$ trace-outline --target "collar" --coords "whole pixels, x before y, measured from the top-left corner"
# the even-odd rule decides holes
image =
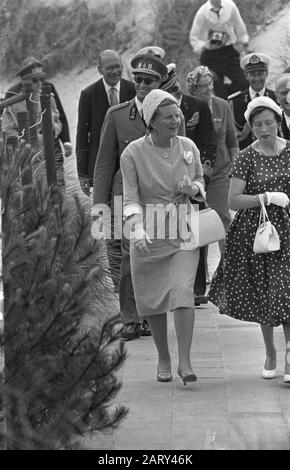
[[[209,10],[215,13],[219,16],[220,12],[223,7],[223,2],[221,2],[221,6],[217,8],[215,8],[212,4],[210,0],[207,1]]]
[[[258,95],[260,96],[264,96],[265,94],[266,89],[265,85],[259,92],[254,91],[250,85],[249,89],[249,93],[251,100],[255,98],[256,97],[256,93],[260,94]]]
[[[222,5],[218,8],[214,8],[216,7],[211,6],[210,10],[215,13],[219,16],[220,12],[223,7]]]
[[[137,109],[139,113],[141,116],[141,118],[143,114],[142,112],[143,104],[142,102],[138,100],[137,96],[135,96],[135,103],[137,107]]]
[[[288,129],[290,129],[290,116],[287,116],[283,110],[283,115],[285,119]]]
[[[109,91],[112,87],[105,82],[104,78],[103,77],[103,82],[107,95]],[[115,88],[118,92],[119,94],[120,92],[120,81],[112,88]]]

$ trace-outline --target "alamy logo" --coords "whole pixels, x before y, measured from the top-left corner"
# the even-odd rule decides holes
[[[132,217],[138,213],[138,220],[141,221],[148,236],[151,240],[156,239],[163,239],[180,240],[181,244],[181,249],[187,250],[197,248],[199,241],[199,218],[198,205],[186,204],[175,204],[170,202],[166,205],[160,204],[147,204],[144,206],[137,205],[132,206],[131,216],[123,220],[123,200],[122,196],[115,196],[112,201],[111,207],[105,204],[98,204],[94,206],[91,211],[93,222],[91,228],[91,233],[94,238],[99,240],[120,239],[125,238],[128,240],[134,238],[134,224],[132,224]]]

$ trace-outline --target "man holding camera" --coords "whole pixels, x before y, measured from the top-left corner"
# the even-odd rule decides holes
[[[222,98],[226,99],[228,95],[247,87],[247,83],[243,72],[240,67],[240,53],[247,51],[249,37],[246,26],[235,3],[231,0],[208,0],[196,13],[190,33],[190,43],[195,53],[201,53],[200,58],[200,63],[209,67],[217,76],[217,80],[215,84],[215,93]],[[225,81],[232,82],[229,84]]]

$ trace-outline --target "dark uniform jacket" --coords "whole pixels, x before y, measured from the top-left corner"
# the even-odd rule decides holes
[[[205,101],[198,98],[182,94],[181,109],[185,119],[186,136],[192,140],[197,146],[200,152],[200,157],[203,167],[205,183],[208,183],[212,175],[216,156],[216,150],[217,140],[211,113],[209,107]]]
[[[237,92],[233,94],[228,97],[229,104],[231,105],[234,115],[238,141],[241,150],[251,144],[255,139],[250,128],[247,124],[244,115],[248,104],[251,100],[250,96],[249,89],[247,89],[242,92]],[[274,92],[266,87],[264,95],[272,99],[277,102],[276,96]]]
[[[140,138],[146,134],[146,126],[145,122],[141,117],[138,111],[135,99],[113,107],[108,110],[105,118],[102,130],[99,149],[95,166],[93,182],[93,198],[94,204],[103,203],[109,203],[111,196],[111,189],[114,195],[119,195],[123,194],[122,187],[122,177],[120,169],[120,156],[129,143]],[[184,122],[184,118],[182,117],[178,135],[185,135]]]
[[[103,79],[100,79],[83,90],[80,96],[78,112],[78,119],[76,143],[77,167],[79,177],[88,178],[91,186],[93,181],[94,168],[97,154],[99,149],[100,139],[100,135],[105,116],[109,106],[107,94],[104,86]],[[120,103],[127,101],[135,96],[135,85],[131,82],[121,78],[120,87]]]
[[[50,85],[51,87],[51,93],[53,94],[59,114],[59,118],[61,122],[62,126],[62,130],[58,137],[61,141],[63,143],[70,142],[70,137],[68,121],[58,94],[53,84],[50,82],[45,81],[45,83]],[[22,88],[22,83],[20,82],[15,85],[9,89],[5,97],[5,99],[9,98],[21,92]]]
[[[286,118],[285,120],[284,112],[283,112],[281,125],[280,128],[280,135],[287,140],[290,140],[290,130],[288,126],[287,125]]]

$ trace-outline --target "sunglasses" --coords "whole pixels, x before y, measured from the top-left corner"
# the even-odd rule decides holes
[[[134,79],[135,83],[140,84],[143,82],[147,85],[151,85],[153,82],[158,81],[154,78],[146,77],[146,78],[138,76],[134,76]]]
[[[41,81],[41,79],[39,78],[32,78],[32,82],[35,83],[37,83]]]

